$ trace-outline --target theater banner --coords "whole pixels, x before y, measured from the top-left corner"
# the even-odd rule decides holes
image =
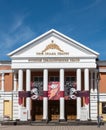
[[[64,88],[65,86],[65,100],[76,99],[77,98],[76,93],[77,91],[76,86],[77,86],[75,81],[66,81],[65,84]]]
[[[59,100],[60,98],[60,82],[49,82],[48,87],[48,99],[51,100]]]
[[[35,82],[31,82],[31,99],[34,100],[42,100],[43,98],[43,82],[37,82],[39,81]]]
[[[89,91],[79,91],[75,88],[77,88],[77,86],[76,82],[67,81],[66,83],[65,81],[64,90],[64,96],[65,100],[74,100],[78,97],[80,97],[84,99],[85,103],[85,104],[89,104]],[[19,91],[19,104],[22,104],[23,100],[23,98],[31,97],[32,100],[43,100],[44,93],[43,90],[43,82],[38,82],[38,81],[36,82],[31,82],[31,91]],[[49,82],[48,85],[48,90],[46,94],[49,100],[59,100],[60,98],[60,82]]]

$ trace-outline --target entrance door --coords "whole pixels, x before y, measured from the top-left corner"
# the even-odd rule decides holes
[[[76,118],[76,100],[65,100],[65,116],[67,120],[75,120]]]
[[[58,120],[59,118],[59,113],[60,115],[59,108],[59,100],[49,100],[49,105],[48,106],[49,110],[48,108],[49,112],[48,114],[49,120]]]
[[[9,116],[11,120],[12,112],[11,101],[7,100],[5,100],[4,103],[4,116]]]
[[[32,103],[32,119],[33,121],[38,120],[42,120],[43,114],[43,101],[41,100],[33,100]]]

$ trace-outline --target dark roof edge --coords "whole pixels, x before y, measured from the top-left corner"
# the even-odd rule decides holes
[[[106,66],[106,60],[98,60],[97,63],[99,66]]]
[[[11,61],[9,60],[2,60],[1,62],[0,60],[0,64],[11,64]]]

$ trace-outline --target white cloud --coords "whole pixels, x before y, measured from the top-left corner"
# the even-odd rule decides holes
[[[6,54],[13,50],[17,48],[17,46],[20,46],[24,43],[30,40],[31,40],[31,38],[35,36],[35,34],[31,29],[29,26],[25,25],[24,20],[24,19],[26,16],[19,17],[19,15],[17,18],[17,15],[11,26],[9,26],[9,30],[11,31],[7,32],[2,30],[2,32],[0,31],[1,36],[0,41],[1,47],[0,51],[1,49],[0,56],[0,60],[4,58],[2,57],[5,57]]]

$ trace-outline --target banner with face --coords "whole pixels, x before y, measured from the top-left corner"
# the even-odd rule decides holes
[[[48,96],[49,100],[59,100],[60,96],[60,83],[58,82],[49,82],[48,89]]]

